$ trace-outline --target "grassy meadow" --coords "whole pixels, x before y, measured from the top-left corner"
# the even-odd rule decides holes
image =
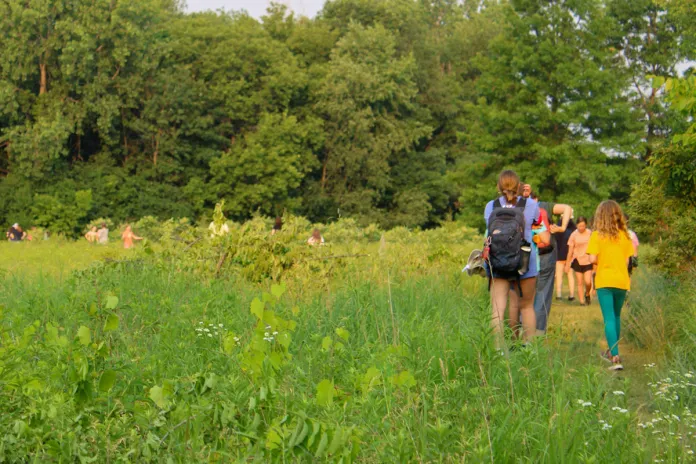
[[[426,232],[392,231],[386,234],[338,235],[326,230],[327,246],[310,249],[303,244],[303,234],[289,226],[286,237],[231,233],[235,245],[202,242],[145,244],[136,250],[121,250],[117,243],[101,248],[78,242],[0,243],[0,386],[0,462],[539,462],[692,462],[696,420],[690,412],[695,384],[688,363],[674,364],[669,350],[653,350],[660,339],[630,328],[634,320],[648,317],[642,308],[656,307],[650,271],[641,268],[627,318],[627,371],[610,374],[598,356],[601,329],[599,308],[559,305],[548,336],[523,349],[514,345],[504,357],[495,352],[489,328],[489,306],[485,280],[460,274],[469,252],[478,242],[471,232],[452,226]],[[266,245],[282,257],[267,269],[281,269],[275,277],[258,277]],[[258,248],[259,263],[248,257],[252,244]]]

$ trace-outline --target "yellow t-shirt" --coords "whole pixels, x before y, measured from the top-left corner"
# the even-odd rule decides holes
[[[619,289],[630,290],[631,281],[628,272],[628,260],[634,253],[634,249],[632,241],[626,236],[622,234],[618,239],[613,239],[600,235],[596,231],[592,233],[587,250],[587,254],[597,256],[597,270],[595,280],[596,288],[615,288]]]

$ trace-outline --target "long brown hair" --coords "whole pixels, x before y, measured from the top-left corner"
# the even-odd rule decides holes
[[[605,200],[597,207],[593,223],[594,230],[602,236],[612,239],[618,239],[623,236],[629,239],[629,234],[624,214],[619,204],[612,200]]]
[[[516,172],[509,170],[505,170],[499,174],[497,187],[500,194],[504,196],[509,204],[515,205],[518,197],[518,190],[520,186],[520,179]]]

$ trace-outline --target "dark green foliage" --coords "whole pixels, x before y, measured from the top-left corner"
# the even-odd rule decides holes
[[[660,267],[672,273],[678,273],[690,278],[696,268],[696,175],[696,124],[692,121],[696,113],[696,77],[692,75],[681,79],[655,79],[654,86],[659,89],[664,84],[668,93],[668,101],[692,124],[684,130],[673,135],[670,144],[655,152],[650,161],[650,166],[644,170],[642,181],[634,188],[630,205],[635,227],[652,239],[657,241],[657,251],[650,259]]]
[[[688,2],[605,0],[556,1],[516,0],[510,2],[390,0],[329,0],[316,19],[300,18],[275,4],[260,21],[240,13],[183,14],[177,2],[154,0],[128,1],[6,0],[0,8],[0,84],[0,223],[42,224],[55,232],[76,235],[91,218],[108,217],[119,223],[145,216],[201,218],[221,199],[226,199],[226,214],[241,221],[258,212],[274,215],[287,210],[324,223],[349,214],[364,225],[429,227],[455,215],[469,225],[480,225],[482,205],[494,195],[494,176],[504,167],[515,167],[545,198],[566,201],[587,214],[601,198],[626,199],[641,167],[688,119],[665,104],[662,91],[648,89],[649,75],[672,77],[679,61],[689,57],[695,29]],[[76,191],[91,191],[92,203],[83,211],[75,202]]]

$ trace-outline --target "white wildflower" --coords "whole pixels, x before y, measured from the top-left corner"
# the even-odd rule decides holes
[[[212,334],[209,333],[207,334],[209,338],[210,336],[212,339]]]
[[[613,391],[613,394],[619,396],[624,396],[624,392],[622,391]]]
[[[594,405],[590,402],[583,402],[582,405],[584,407],[589,407]]]
[[[217,325],[221,328],[225,326],[221,323]]]

